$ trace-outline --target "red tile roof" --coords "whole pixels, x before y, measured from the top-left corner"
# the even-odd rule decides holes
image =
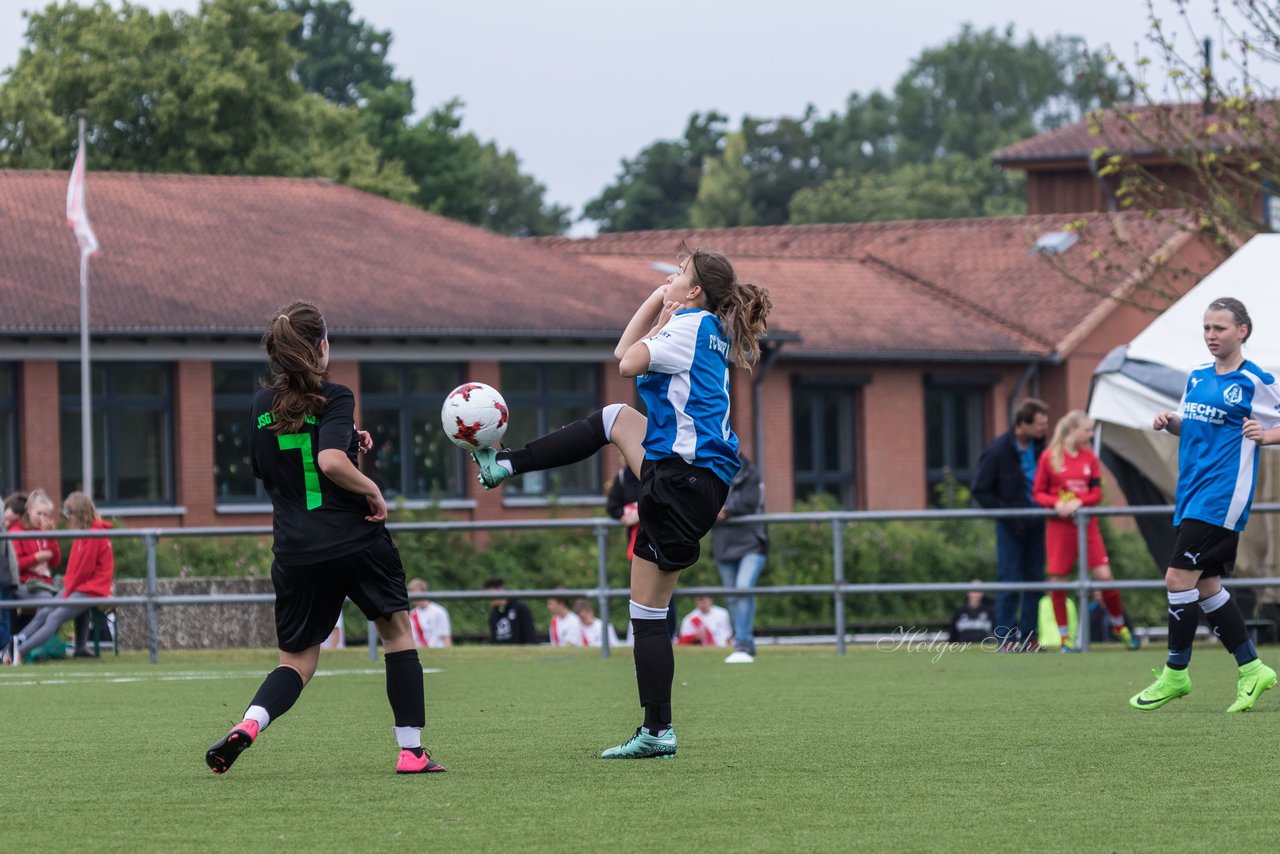
[[[1224,126],[1239,115],[1205,112],[1201,104],[1183,103],[1118,107],[1021,141],[998,150],[992,157],[1001,166],[1024,166],[1044,162],[1088,160],[1097,148],[1138,157],[1158,155],[1191,144],[1200,145],[1207,141],[1215,151],[1230,146],[1256,147],[1255,134],[1243,134],[1237,130],[1210,130],[1215,124]],[[1264,108],[1255,117],[1260,122],[1273,127],[1278,117]]]
[[[273,309],[294,298],[312,299],[323,309],[334,331],[360,334],[566,336],[613,339],[634,310],[633,292],[648,293],[654,278],[642,272],[626,284],[602,282],[597,268],[549,247],[508,238],[324,180],[90,172],[88,179],[88,210],[103,251],[90,262],[92,328],[95,334],[141,332],[259,334]],[[66,172],[0,170],[0,333],[78,331],[78,256],[72,232],[65,224]]]
[[[536,242],[580,255],[613,274],[635,273],[656,261],[670,262],[681,239],[725,252],[734,262],[740,278],[770,287],[775,306],[771,327],[798,331],[802,340],[784,347],[791,356],[867,358],[997,358],[1065,355],[1080,337],[1116,305],[1114,301],[1079,284],[1084,280],[1108,293],[1133,287],[1131,268],[1096,274],[1090,257],[1095,248],[1111,259],[1133,257],[1132,268],[1151,254],[1174,251],[1187,237],[1171,224],[1152,223],[1137,214],[1085,214],[1085,229],[1078,244],[1051,261],[1032,250],[1038,237],[1062,228],[1068,217],[1053,215],[1023,217],[603,234],[591,239],[543,238]],[[1122,231],[1137,254],[1121,252],[1115,230]]]
[[[1060,356],[1114,304],[1081,286],[1031,250],[1037,238],[1064,225],[1063,216],[627,233],[582,240],[563,238],[513,240],[323,180],[91,172],[88,207],[103,250],[91,263],[94,334],[258,335],[274,308],[295,297],[314,299],[338,334],[426,337],[531,337],[613,340],[641,300],[664,278],[650,264],[672,261],[680,239],[719,248],[733,258],[741,276],[771,288],[776,307],[770,328],[791,357],[879,359],[1024,359]],[[66,172],[0,171],[0,334],[70,334],[78,330],[78,268],[75,242],[64,216]],[[1171,250],[1182,238],[1175,228],[1128,214],[1089,214],[1084,239],[1055,261],[1087,280],[1092,249],[1114,256],[1113,226],[1124,229],[1145,254]],[[1116,269],[1099,282],[1103,292],[1125,288],[1132,270]]]

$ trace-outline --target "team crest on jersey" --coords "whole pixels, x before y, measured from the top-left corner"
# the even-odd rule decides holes
[[[1224,400],[1230,405],[1236,405],[1242,402],[1243,398],[1243,390],[1239,384],[1233,383],[1226,388],[1223,393]]]

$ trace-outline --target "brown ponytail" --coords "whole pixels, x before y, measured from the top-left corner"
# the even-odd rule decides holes
[[[732,364],[749,369],[760,358],[760,338],[767,334],[767,318],[772,309],[772,301],[768,289],[756,285],[738,281],[735,270],[726,256],[716,251],[698,248],[690,249],[683,241],[679,248],[680,260],[690,259],[695,282],[703,289],[709,310],[721,320],[731,340],[729,359]]]
[[[270,379],[263,384],[274,393],[271,428],[277,432],[290,433],[300,432],[307,416],[320,417],[327,401],[319,391],[327,373],[320,363],[320,344],[328,337],[324,319],[315,305],[297,300],[276,312],[262,340],[267,350]]]

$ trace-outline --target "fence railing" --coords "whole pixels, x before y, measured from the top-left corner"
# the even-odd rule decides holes
[[[1087,570],[1086,525],[1092,517],[1173,515],[1173,506],[1146,505],[1142,506],[1081,508],[1075,515],[1078,549],[1077,575],[1071,582],[980,582],[851,583],[845,578],[844,527],[868,522],[969,520],[1054,517],[1053,511],[1037,509],[971,509],[891,511],[838,511],[765,514],[737,517],[719,524],[826,524],[830,526],[833,576],[830,584],[782,585],[749,587],[693,586],[679,588],[684,595],[826,595],[833,599],[837,655],[847,653],[846,597],[859,595],[981,591],[988,592],[1067,590],[1076,593],[1078,614],[1085,615],[1089,597],[1095,589],[1164,589],[1164,579],[1094,581]],[[204,537],[268,536],[271,526],[152,528],[92,530],[60,530],[52,534],[58,538],[143,539],[146,551],[146,591],[144,595],[94,598],[94,606],[145,606],[151,663],[158,663],[159,645],[158,610],[164,606],[257,603],[273,603],[275,594],[161,595],[158,591],[156,551],[160,539]],[[610,600],[629,597],[629,589],[608,586],[608,536],[621,523],[610,518],[593,517],[568,519],[391,523],[386,527],[393,532],[514,530],[567,528],[592,530],[596,543],[598,585],[588,588],[528,588],[503,591],[508,598],[536,598],[563,596],[595,598],[599,619],[610,624]],[[415,600],[481,600],[494,598],[493,590],[432,590],[429,595],[410,596]],[[1225,578],[1225,586],[1246,587],[1280,586],[1280,577]],[[0,610],[51,605],[49,598],[0,600]],[[0,532],[0,540],[50,538],[51,532]],[[1079,620],[1079,645],[1086,650],[1090,644],[1088,620]],[[1280,504],[1256,504],[1251,509],[1256,514],[1280,512]],[[371,660],[376,659],[376,635],[370,625],[369,648]],[[602,633],[601,657],[610,657],[608,631]]]

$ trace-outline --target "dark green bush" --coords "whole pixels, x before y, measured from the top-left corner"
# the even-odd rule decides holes
[[[590,529],[537,529],[505,532],[398,532],[395,536],[408,578],[424,577],[434,590],[479,590],[487,576],[503,576],[509,588],[595,587],[597,575],[596,538]],[[950,520],[935,522],[885,522],[844,524],[842,528],[847,583],[966,582],[975,578],[995,581],[995,531],[991,520]],[[159,576],[269,576],[271,562],[270,537],[162,538],[156,553]],[[760,582],[763,586],[825,584],[832,582],[831,524],[825,522],[770,525],[771,550]],[[961,593],[852,595],[846,598],[846,616],[850,626],[942,626],[963,597]],[[759,596],[756,625],[764,632],[808,627],[829,630],[835,620],[831,595]],[[1104,519],[1100,523],[1117,578],[1154,578],[1160,571],[1136,531],[1120,528]],[[487,600],[447,602],[456,635],[484,635],[487,631]],[[1125,605],[1138,624],[1157,622],[1165,609],[1161,591],[1126,591]],[[145,577],[145,549],[142,539],[116,540],[117,574],[121,577]],[[614,528],[608,536],[608,576],[611,587],[628,586],[625,532]],[[682,574],[682,586],[719,586],[720,579],[710,555],[708,539],[699,562]],[[440,511],[396,511],[395,521],[437,521],[447,517]],[[837,510],[831,499],[820,497],[797,506],[797,512]],[[946,504],[968,506],[967,490],[952,484],[944,495]],[[626,632],[625,600],[614,600],[610,605],[615,627]],[[545,631],[548,616],[542,601],[529,602],[539,628]],[[355,610],[348,607],[348,625],[354,635],[360,622]],[[581,508],[559,508],[558,516],[581,515]],[[677,605],[682,616],[693,605],[684,598]]]

